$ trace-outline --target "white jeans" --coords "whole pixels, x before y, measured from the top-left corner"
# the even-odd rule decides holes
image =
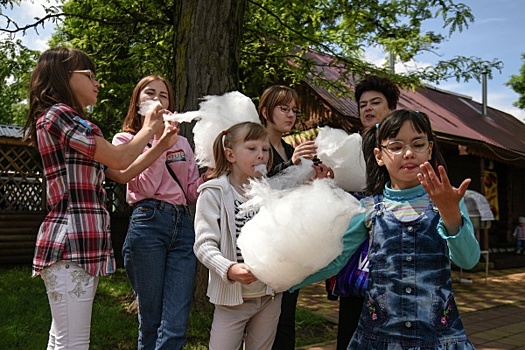
[[[41,271],[41,276],[45,284],[51,310],[52,320],[47,350],[85,350],[89,349],[90,337],[90,327],[93,301],[95,296],[99,278],[89,275],[85,270],[75,263],[68,261],[59,261]]]

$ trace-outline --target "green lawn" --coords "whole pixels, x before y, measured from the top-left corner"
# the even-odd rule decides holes
[[[43,281],[39,278],[30,278],[30,267],[0,267],[0,346],[1,350],[38,349],[45,349],[50,325],[50,313]],[[121,350],[136,349],[137,327],[137,321],[136,314],[127,310],[133,300],[133,295],[124,271],[120,269],[114,274],[100,279],[93,310],[91,336],[91,350],[105,350],[110,349]],[[298,309],[296,326],[297,330],[297,347],[331,340],[336,338],[336,326],[317,316],[303,309]],[[185,349],[194,350],[207,349],[212,310],[211,306],[209,311],[199,314],[192,312],[187,334],[188,340]]]

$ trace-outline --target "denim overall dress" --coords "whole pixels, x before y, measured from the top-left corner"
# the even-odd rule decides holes
[[[374,200],[374,211],[371,216],[372,224],[372,238],[369,254],[370,263],[369,267],[370,279],[358,327],[347,349],[377,350],[462,349],[475,349],[467,339],[453,295],[448,248],[445,240],[438,234],[437,227],[440,217],[436,209],[430,201],[426,210],[412,221],[403,222],[397,219],[391,211],[385,209],[382,195],[375,195]]]

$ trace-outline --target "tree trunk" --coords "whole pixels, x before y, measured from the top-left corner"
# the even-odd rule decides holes
[[[175,42],[175,67],[173,81],[176,110],[181,112],[194,110],[198,109],[201,98],[207,95],[220,95],[237,89],[239,81],[240,47],[246,0],[180,0],[175,2],[175,10],[174,27],[176,31],[174,38]],[[209,302],[206,297],[207,277],[207,270],[201,265],[198,270],[196,281],[194,297],[194,308],[200,309]],[[187,138],[193,146],[192,125],[181,125],[181,134]]]

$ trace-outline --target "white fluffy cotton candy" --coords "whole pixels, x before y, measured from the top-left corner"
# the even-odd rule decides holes
[[[315,170],[312,166],[314,161],[307,159],[301,157],[301,162],[297,165],[291,166],[286,168],[277,175],[269,178],[267,180],[271,188],[275,190],[279,190],[296,187],[305,183],[305,182],[314,178],[316,174]]]
[[[140,104],[138,112],[139,115],[145,116],[148,111],[154,108],[158,105],[161,106],[161,105],[160,101],[156,100],[146,100]],[[163,116],[163,120],[166,121],[172,120],[176,120],[176,118],[177,114],[165,113]]]
[[[213,143],[215,139],[221,132],[238,123],[248,121],[260,123],[256,107],[252,100],[248,97],[237,91],[233,91],[220,96],[216,95],[205,96],[199,106],[199,110],[177,114],[176,117],[180,122],[189,122],[197,118],[197,122],[193,129],[195,148],[195,154],[197,162],[201,167],[215,167],[213,152]]]
[[[342,252],[342,237],[353,215],[362,210],[358,201],[352,196],[336,186],[332,180],[328,179],[317,180],[291,189],[279,190],[272,189],[266,179],[252,181],[247,195],[253,197],[246,204],[253,200],[260,208],[258,213],[249,221],[244,226],[237,242],[242,252],[244,260],[256,277],[277,291],[285,291],[311,274],[326,266]]]
[[[356,133],[348,135],[344,130],[327,127],[321,127],[315,141],[318,148],[317,157],[325,164],[333,169],[335,182],[338,186],[347,191],[354,192],[362,191],[366,186],[366,166],[362,150],[362,136]]]
[[[164,120],[176,121],[180,123],[187,122],[197,121],[193,129],[196,160],[199,166],[215,168],[213,153],[213,142],[220,132],[227,129],[235,124],[242,122],[249,121],[260,123],[256,107],[252,100],[248,97],[237,91],[233,91],[220,95],[211,95],[205,96],[199,106],[199,110],[181,113],[167,114],[164,115]],[[144,115],[150,109],[161,102],[150,100],[140,104],[139,114]]]

